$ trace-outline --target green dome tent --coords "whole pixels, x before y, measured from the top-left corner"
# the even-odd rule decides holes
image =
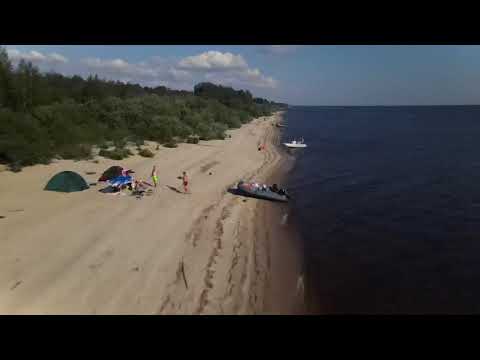
[[[65,171],[58,173],[52,177],[45,187],[44,190],[63,192],[69,192],[82,191],[89,188],[88,184],[82,176],[74,172],[70,171]]]

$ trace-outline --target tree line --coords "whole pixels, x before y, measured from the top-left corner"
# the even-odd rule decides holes
[[[206,83],[196,85],[193,92],[162,87],[144,87],[140,85],[100,79],[96,74],[85,79],[76,75],[70,77],[55,73],[43,73],[31,63],[21,59],[17,66],[13,66],[5,49],[0,46],[0,163],[8,164],[12,170],[19,170],[24,166],[40,163],[48,164],[53,158],[70,159],[80,159],[89,158],[95,145],[105,149],[113,144],[117,159],[129,154],[125,149],[126,142],[132,141],[139,145],[148,140],[172,146],[193,136],[206,140],[215,139],[225,139],[225,130],[239,127],[256,117],[268,115],[287,106],[260,98],[254,98],[250,92]]]

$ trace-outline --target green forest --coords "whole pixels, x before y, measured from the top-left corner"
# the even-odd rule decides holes
[[[250,92],[207,83],[200,83],[194,87],[193,92],[174,90],[161,86],[152,88],[139,85],[99,79],[96,74],[85,79],[79,76],[70,77],[55,73],[43,73],[31,63],[22,60],[14,67],[5,49],[0,46],[0,163],[8,165],[11,170],[20,171],[22,167],[39,163],[47,164],[53,159],[85,159],[91,157],[93,145],[102,148],[101,155],[115,159],[121,159],[132,154],[125,147],[128,141],[142,146],[144,140],[155,141],[166,146],[175,147],[178,142],[185,142],[195,139],[205,140],[224,139],[226,130],[237,128],[256,117],[269,115],[273,112],[285,108],[286,104],[272,102],[265,99],[253,97]],[[114,146],[113,150],[107,151],[110,145]]]

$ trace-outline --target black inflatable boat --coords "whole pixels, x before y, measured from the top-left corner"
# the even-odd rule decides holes
[[[272,189],[268,187],[265,190],[262,186],[258,187],[253,183],[249,183],[242,181],[240,181],[237,186],[238,191],[242,194],[253,197],[257,198],[283,202],[288,202],[289,198],[288,194],[280,188],[278,192],[272,191]]]

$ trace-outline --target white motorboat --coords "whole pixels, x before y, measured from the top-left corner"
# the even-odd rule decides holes
[[[307,146],[304,142],[304,141],[302,138],[300,141],[292,140],[292,141],[288,143],[284,143],[285,146],[289,148],[306,148]]]

